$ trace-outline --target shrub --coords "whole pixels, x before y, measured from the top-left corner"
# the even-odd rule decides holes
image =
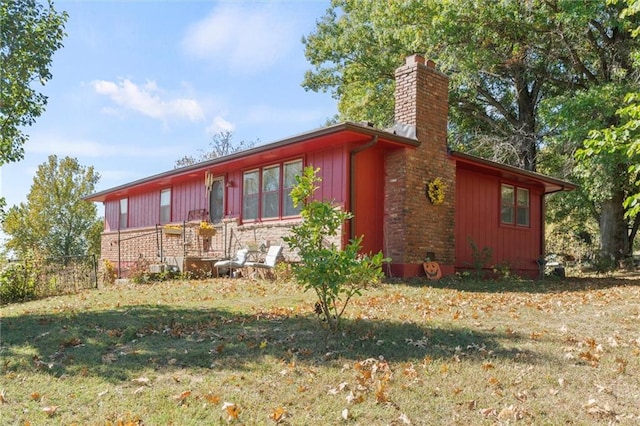
[[[29,300],[36,298],[36,284],[32,273],[21,263],[9,263],[0,270],[0,304],[4,304]]]
[[[351,240],[342,251],[334,242],[342,224],[353,216],[335,207],[330,203],[311,199],[317,187],[316,182],[321,181],[312,167],[307,167],[297,179],[297,185],[290,191],[294,206],[301,206],[302,223],[292,228],[291,236],[283,238],[292,250],[297,250],[302,262],[292,265],[292,273],[305,290],[314,290],[319,300],[316,306],[316,311],[320,317],[327,321],[330,329],[335,330],[339,328],[342,315],[352,297],[359,294],[371,284],[378,282],[383,276],[382,265],[386,260],[381,252],[374,255],[360,255],[362,237]]]
[[[114,285],[117,277],[116,268],[114,264],[110,261],[105,259],[103,262],[101,273],[101,280],[103,285]]]
[[[128,274],[128,278],[132,281],[137,284],[141,284],[149,282],[151,277],[150,276],[149,269],[150,261],[143,257],[139,257],[129,270]]]
[[[479,278],[483,275],[483,271],[488,267],[491,260],[493,256],[493,249],[489,247],[483,247],[481,250],[478,246],[471,238],[467,238],[469,243],[472,251],[472,266],[475,272],[475,278]]]

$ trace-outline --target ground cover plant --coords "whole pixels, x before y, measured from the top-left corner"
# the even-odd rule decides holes
[[[263,281],[220,279],[139,284],[121,284],[98,290],[5,306],[2,310],[0,413],[3,424],[175,425],[218,424],[385,424],[639,424],[640,415],[640,280],[608,277],[536,282],[494,281],[385,282],[352,299],[339,333],[330,332],[314,312],[315,295],[283,280]]]

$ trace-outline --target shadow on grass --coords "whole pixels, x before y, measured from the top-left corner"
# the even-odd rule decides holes
[[[423,278],[402,282],[412,286],[420,286],[471,292],[493,293],[508,292],[537,293],[550,293],[573,292],[595,290],[626,286],[640,286],[640,273],[630,273],[622,275],[609,277],[598,276],[594,277],[569,277],[565,278],[547,277],[543,280],[498,280],[465,278],[463,279],[447,277],[437,281],[427,281]]]
[[[515,343],[518,337],[497,332],[434,328],[417,324],[378,320],[360,320],[346,321],[342,333],[330,334],[313,315],[298,315],[277,310],[248,315],[213,309],[176,309],[169,306],[150,306],[142,305],[119,310],[92,312],[68,312],[57,314],[30,314],[6,318],[3,322],[3,340],[2,345],[3,373],[27,374],[38,369],[58,377],[64,375],[99,376],[111,381],[130,380],[142,371],[178,368],[189,368],[249,370],[260,367],[261,362],[295,361],[311,365],[338,361],[338,369],[343,362],[381,356],[392,362],[422,361],[428,357],[432,359],[449,359],[457,355],[481,359],[488,357],[530,363],[545,362],[540,355],[504,347],[500,341]]]

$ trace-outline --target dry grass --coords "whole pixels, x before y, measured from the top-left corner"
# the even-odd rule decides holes
[[[139,424],[152,425],[227,424],[390,424],[638,424],[640,420],[640,279],[593,278],[542,282],[480,282],[440,281],[435,288],[419,281],[386,283],[355,299],[347,314],[343,333],[329,334],[313,313],[314,298],[290,283],[225,279],[124,286],[2,307],[1,423],[6,424]]]

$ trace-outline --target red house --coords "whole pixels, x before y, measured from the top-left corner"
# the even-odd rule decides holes
[[[152,176],[93,194],[86,200],[105,203],[105,228],[102,237],[102,256],[124,270],[141,257],[155,263],[175,263],[178,267],[205,266],[210,260],[231,255],[239,248],[283,244],[282,238],[300,218],[288,195],[297,175],[307,164],[319,168],[322,181],[316,195],[354,213],[354,218],[343,226],[341,245],[352,236],[363,235],[364,252],[382,251],[391,261],[389,274],[403,277],[423,275],[422,263],[428,256],[439,263],[445,275],[471,268],[474,260],[472,246],[491,249],[492,257],[486,266],[501,264],[520,274],[535,277],[539,272],[537,261],[544,253],[544,196],[552,192],[575,189],[575,185],[558,179],[447,150],[448,78],[420,56],[414,54],[396,72],[396,126],[383,131],[364,124],[347,122],[319,129],[241,152]],[[431,201],[428,189],[437,179],[445,197]],[[211,222],[216,229],[215,235],[199,226],[202,220]],[[295,259],[295,253],[288,252],[285,245],[285,259]]]

